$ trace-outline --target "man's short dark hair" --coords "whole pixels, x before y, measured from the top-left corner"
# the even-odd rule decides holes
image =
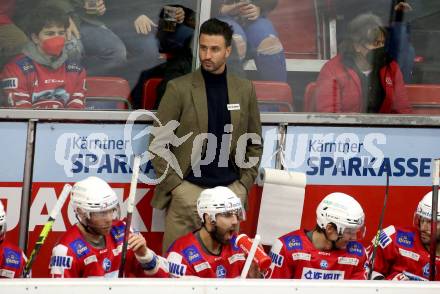
[[[225,22],[219,20],[215,18],[211,18],[203,23],[200,29],[200,36],[201,34],[212,35],[221,35],[224,37],[226,46],[228,47],[231,46],[232,40],[233,30],[231,26]]]
[[[29,35],[34,34],[38,35],[44,27],[55,25],[64,27],[66,30],[69,26],[69,17],[64,11],[57,7],[51,6],[41,6],[32,11],[30,16],[30,20],[28,24],[27,31]]]

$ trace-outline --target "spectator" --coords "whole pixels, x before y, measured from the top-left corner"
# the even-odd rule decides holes
[[[115,193],[109,185],[101,179],[96,177],[89,177],[76,183],[72,189],[71,200],[78,223],[73,226],[63,235],[58,243],[53,249],[49,267],[52,277],[61,278],[100,277],[114,278],[118,277],[118,272],[121,261],[121,250],[124,237],[125,223],[120,220],[120,212],[119,201]],[[167,270],[161,260],[147,247],[146,242],[141,234],[130,234],[128,241],[129,248],[127,254],[125,273],[125,277],[146,277],[150,276],[161,277],[168,277]]]
[[[414,227],[406,228],[401,228],[391,225],[381,231],[377,240],[373,239],[372,244],[368,249],[370,257],[376,245],[376,253],[374,261],[372,279],[403,280],[413,280],[420,281],[429,279],[431,232],[432,200],[432,192],[428,192],[420,201],[414,214]],[[440,256],[440,245],[439,241],[440,235],[440,207],[439,205],[437,219],[437,241],[436,254]],[[435,280],[440,282],[440,273],[436,270]],[[436,257],[436,268],[440,267],[440,261]]]
[[[379,16],[386,25],[388,33],[387,41],[385,45],[386,49],[390,56],[398,62],[406,82],[411,80],[414,66],[415,50],[410,41],[410,23],[415,17],[419,13],[415,11],[420,9],[420,0],[373,0],[360,2],[353,0],[336,1],[336,9],[339,16],[338,19],[343,19],[337,24],[341,26],[338,29],[338,36],[344,36],[344,29],[347,23],[356,16],[362,13],[372,13]]]
[[[270,253],[272,260],[272,264],[268,276],[272,278],[287,279],[293,279],[360,280],[366,279],[366,267],[367,259],[364,247],[358,241],[364,237],[365,229],[365,217],[362,207],[353,197],[343,193],[336,192],[328,195],[321,201],[316,210],[317,222],[315,229],[311,231],[299,230],[286,234],[275,241]]]
[[[2,73],[2,85],[7,97],[9,106],[20,108],[84,108],[85,82],[86,72],[78,63],[69,60],[64,49],[66,30],[69,26],[69,20],[66,14],[57,8],[48,6],[37,9],[31,15],[30,37],[32,41],[28,43],[23,50],[23,54],[19,55],[6,65]]]
[[[163,18],[163,8],[161,12],[158,29],[156,36],[159,43],[159,51],[167,56],[166,61],[152,69],[148,69],[142,72],[136,85],[131,92],[134,108],[142,108],[141,104],[144,85],[147,80],[156,77],[162,78],[156,89],[157,98],[153,109],[157,109],[164,93],[168,82],[173,79],[191,72],[192,66],[192,44],[195,26],[195,13],[192,9],[179,5],[172,5],[177,8],[176,17],[177,21],[175,31],[169,31],[166,29],[165,22]]]
[[[3,65],[9,61],[9,59],[15,56],[20,53],[23,47],[28,41],[26,34],[18,27],[13,23],[12,17],[15,7],[15,0],[3,0],[0,6],[0,70],[3,66]]]
[[[207,189],[203,191],[197,201],[197,212],[203,225],[197,230],[177,239],[171,246],[167,252],[170,272],[171,277],[194,276],[205,278],[236,278],[240,276],[244,266],[246,258],[244,252],[238,247],[235,244],[236,233],[240,222],[244,217],[244,211],[242,207],[240,199],[228,188],[219,186],[211,189]],[[262,277],[254,263],[252,269],[249,273],[249,277],[253,278]]]
[[[22,276],[26,261],[26,258],[22,250],[15,245],[5,239],[7,229],[7,225],[6,212],[0,200],[0,256],[3,258],[0,258],[0,278],[21,278]]]
[[[233,27],[233,40],[241,67],[246,56],[248,55],[254,58],[260,79],[265,80],[269,80],[286,81],[287,77],[285,56],[283,47],[275,29],[271,21],[267,18],[267,14],[276,7],[278,0],[256,0],[252,1],[246,0],[213,0],[212,9],[213,15],[221,20],[226,22]]]
[[[398,64],[387,55],[384,50],[385,38],[385,31],[379,18],[372,14],[362,14],[351,21],[348,27],[346,37],[340,47],[340,53],[325,64],[318,77],[315,101],[316,111],[342,113],[346,112],[375,113],[411,113],[411,107],[407,99],[403,78]]]
[[[85,51],[83,63],[86,67],[90,75],[116,75],[123,76],[133,86],[142,70],[156,66],[160,61],[157,41],[155,37],[158,16],[161,8],[167,1],[151,0],[137,0],[125,2],[114,0],[60,0],[64,5],[65,11],[71,15],[80,34]],[[59,1],[57,0],[45,0],[49,1]]]
[[[159,127],[157,121],[153,129],[149,149],[156,156],[152,161],[157,177],[164,179],[156,185],[152,206],[159,209],[167,208],[166,213],[163,252],[177,238],[200,227],[200,220],[196,213],[196,201],[202,190],[218,186],[227,186],[237,194],[246,206],[248,192],[252,186],[257,175],[258,167],[262,152],[260,117],[254,87],[250,81],[238,78],[227,71],[226,61],[231,52],[232,30],[229,25],[216,19],[210,19],[201,26],[199,40],[199,56],[202,66],[199,70],[170,81],[158,109],[157,118],[163,127]],[[170,148],[166,148],[163,144],[171,144]]]

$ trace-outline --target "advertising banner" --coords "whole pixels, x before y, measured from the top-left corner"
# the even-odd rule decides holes
[[[312,229],[316,222],[316,207],[323,197],[333,192],[344,192],[356,198],[362,205],[366,214],[367,235],[364,242],[368,243],[377,230],[385,195],[386,175],[389,174],[390,187],[384,222],[385,226],[391,224],[407,226],[412,224],[413,215],[418,202],[425,194],[431,190],[432,180],[432,159],[439,158],[440,130],[424,128],[391,128],[315,127],[289,126],[287,133],[285,158],[290,171],[304,172],[307,176],[307,183],[302,222],[302,227]]]
[[[23,185],[23,177],[25,158],[27,131],[27,123],[17,122],[4,122],[0,124],[0,137],[3,143],[1,147],[2,155],[0,162],[0,200],[6,209],[7,223],[7,239],[18,244],[20,211],[21,203],[21,197]]]

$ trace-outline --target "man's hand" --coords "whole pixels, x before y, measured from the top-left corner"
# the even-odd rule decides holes
[[[87,3],[87,0],[85,0],[84,3],[84,9],[85,9],[87,14],[95,14],[100,16],[104,14],[106,10],[106,6],[105,5],[104,0],[97,0],[96,5],[96,7],[89,7]]]
[[[264,274],[261,272],[260,271],[258,265],[253,261],[252,261],[247,277],[247,278],[252,279],[260,279],[264,278]]]
[[[76,25],[72,19],[73,18],[69,17],[69,26],[66,31],[66,38],[69,42],[74,36],[76,39],[80,39],[80,33]]]
[[[232,15],[230,16],[238,15],[239,13],[239,9],[242,5],[242,4],[238,2],[239,3],[227,4],[223,4],[220,9],[220,14],[225,15]]]
[[[242,17],[246,19],[251,21],[255,20],[259,17],[261,13],[261,9],[257,6],[253,4],[248,4],[240,6],[239,12]]]
[[[148,16],[144,15],[140,15],[134,22],[134,26],[138,34],[144,34],[146,35],[152,31],[153,27],[157,27],[157,26]]]
[[[408,3],[404,2],[400,2],[396,5],[395,5],[394,9],[395,11],[399,11],[408,12],[413,10],[412,6]]]
[[[135,234],[131,233],[128,240],[128,245],[131,250],[133,250],[134,253],[139,256],[144,256],[147,254],[148,246],[147,248],[147,243],[144,237],[139,233]]]
[[[180,24],[181,22],[182,24],[185,18],[185,12],[183,8],[179,7],[177,7],[175,16],[176,20],[176,22]]]

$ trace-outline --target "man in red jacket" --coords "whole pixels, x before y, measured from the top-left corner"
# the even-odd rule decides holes
[[[380,19],[372,14],[362,14],[353,19],[348,26],[346,38],[340,47],[340,53],[325,64],[318,77],[315,99],[315,109],[320,112],[331,112],[338,113],[343,112],[378,113],[411,113],[411,107],[408,101],[401,71],[397,63],[389,57],[384,48],[386,34]]]
[[[20,108],[84,108],[85,84],[86,71],[78,64],[68,60],[67,53],[63,50],[66,37],[66,31],[69,26],[69,17],[60,10],[54,7],[41,7],[34,12],[30,18],[33,22],[30,26],[30,36],[32,40],[23,48],[23,53],[12,60],[5,66],[1,75],[1,85],[7,97],[9,106]]]

